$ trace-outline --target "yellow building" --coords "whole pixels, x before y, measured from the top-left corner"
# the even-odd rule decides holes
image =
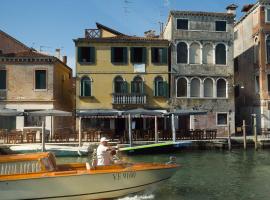
[[[152,32],[148,32],[148,36],[142,37],[129,36],[97,23],[97,29],[85,29],[85,38],[79,38],[74,40],[76,48],[76,107],[77,113],[89,112],[93,113],[102,109],[103,111],[126,110],[140,108],[152,110],[164,110],[168,109],[168,100],[169,90],[168,85],[169,81],[168,70],[168,53],[169,41],[157,38]],[[82,128],[90,128],[94,127],[104,129],[116,130],[117,133],[127,129],[125,119],[121,118],[105,119],[94,118],[88,119],[82,119]],[[134,126],[147,129],[147,124],[141,118]]]

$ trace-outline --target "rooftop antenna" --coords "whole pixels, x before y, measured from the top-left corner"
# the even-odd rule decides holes
[[[130,0],[124,0],[124,4],[123,9],[124,7],[124,12],[127,16],[128,13],[130,13],[130,7],[129,7],[131,3],[134,3]]]

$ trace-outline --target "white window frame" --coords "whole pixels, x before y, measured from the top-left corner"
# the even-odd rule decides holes
[[[80,86],[79,90],[80,88],[79,93],[79,97],[84,98],[94,97],[93,96],[93,89],[92,91],[93,88],[92,83],[93,85],[93,81],[91,77],[87,76],[84,76],[80,78]],[[81,86],[82,88],[82,79],[86,77],[90,79],[90,91],[91,89],[90,93],[91,91],[90,96],[82,96],[81,90],[82,90]]]
[[[227,66],[228,64],[228,47],[226,43],[222,42],[217,42],[214,47],[214,56],[213,56],[215,59],[214,65],[221,66]],[[217,45],[218,45],[221,44],[225,45],[225,55],[226,57],[225,64],[216,64],[216,49]]]
[[[227,112],[217,112],[216,115],[216,126],[225,127],[229,125],[229,113]],[[227,116],[227,124],[218,124],[218,115],[220,114],[226,114]]]
[[[187,64],[185,65],[190,64],[189,61],[190,57],[189,59],[190,47],[190,46],[188,42],[184,41],[177,41],[176,46],[176,63],[179,64]],[[185,43],[187,46],[187,63],[182,63],[177,61],[178,52],[177,49],[179,43]]]
[[[181,98],[184,99],[190,98],[190,82],[188,78],[186,77],[178,77],[175,82],[176,85],[175,89],[176,87],[175,94],[176,98],[180,98],[181,100]],[[187,95],[185,96],[178,96],[178,80],[182,78],[184,78],[187,82]]]
[[[270,13],[270,7],[265,7],[265,23],[270,23],[270,19],[268,22],[267,15],[269,10]]]

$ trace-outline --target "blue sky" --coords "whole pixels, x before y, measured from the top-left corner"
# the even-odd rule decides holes
[[[143,36],[143,32],[150,29],[159,30],[159,21],[166,22],[169,10],[186,10],[218,12],[225,12],[226,6],[232,3],[239,5],[238,12],[238,18],[243,14],[240,11],[243,5],[249,3],[254,3],[256,0],[1,0],[0,8],[0,29],[4,31],[30,47],[46,52],[53,53],[56,48],[61,48],[62,55],[68,55],[68,64],[74,69],[75,64],[74,57],[74,44],[72,39],[82,37],[86,28],[95,28],[95,22],[99,22],[126,34]]]

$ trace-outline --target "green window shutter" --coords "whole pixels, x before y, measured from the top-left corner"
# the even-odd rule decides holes
[[[134,62],[134,47],[131,47],[130,50],[130,60],[133,64]]]
[[[115,63],[114,62],[115,48],[113,47],[111,47],[111,63]]]
[[[128,54],[127,47],[124,47],[123,50],[123,63],[128,63],[127,56],[128,58]]]
[[[142,63],[146,63],[147,59],[147,55],[145,54],[147,54],[146,49],[144,46],[142,49]]]
[[[168,62],[168,49],[167,48],[163,48],[162,53],[162,64],[167,64]]]
[[[168,85],[167,81],[163,81],[163,95],[164,97],[168,97],[169,96],[168,93]]]
[[[77,47],[77,60],[78,62],[82,62],[82,54],[81,47]]]
[[[142,86],[141,91],[141,93],[144,94],[145,90],[145,84],[143,80],[142,83],[141,88]]]
[[[151,50],[151,62],[154,63],[155,63],[155,62],[154,58],[155,60],[154,55],[155,48],[152,47]]]
[[[95,63],[95,55],[96,57],[95,52],[95,47],[90,47],[90,61],[91,63]]]
[[[128,82],[126,80],[124,83],[124,93],[127,94],[128,92]]]
[[[134,90],[134,83],[135,82],[131,81],[131,93],[135,93]]]
[[[154,79],[153,84],[153,95],[156,96],[157,96],[157,83]]]

